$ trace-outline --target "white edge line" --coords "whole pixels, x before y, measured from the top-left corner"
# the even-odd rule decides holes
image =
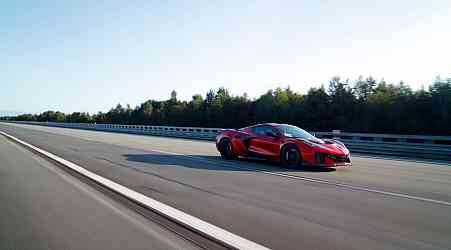
[[[41,149],[21,140],[1,131],[0,134],[36,151],[41,154],[87,177],[124,196],[148,207],[170,218],[224,243],[237,249],[259,249],[263,250],[270,249],[261,245],[234,234],[219,227],[211,224],[158,201],[144,195],[96,174],[84,168],[51,153]]]

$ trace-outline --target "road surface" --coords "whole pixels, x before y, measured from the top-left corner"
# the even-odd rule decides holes
[[[162,228],[77,179],[45,160],[0,136],[0,250],[35,249],[119,249],[196,249],[191,243]]]
[[[353,156],[353,167],[333,171],[284,170],[275,165],[252,161],[225,161],[219,158],[213,143],[209,142],[159,137],[13,124],[0,124],[0,130],[73,162],[114,181],[248,239],[275,249],[451,249],[451,168],[450,164],[379,157]]]

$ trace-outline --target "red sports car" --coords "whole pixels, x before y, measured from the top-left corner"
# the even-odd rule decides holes
[[[230,129],[222,131],[216,138],[216,146],[223,159],[233,159],[239,157],[253,157],[266,159],[279,162],[286,167],[293,168],[303,165],[312,166],[330,167],[347,166],[351,165],[350,153],[344,144],[339,141],[330,139],[320,139],[305,131],[295,126],[283,124],[268,123],[251,126],[236,130]]]

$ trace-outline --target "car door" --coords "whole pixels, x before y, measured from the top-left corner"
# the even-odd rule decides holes
[[[269,134],[277,135],[279,134],[277,130],[270,126],[266,125],[258,126],[252,128],[252,133],[256,136],[250,141],[249,148],[249,152],[258,155],[256,156],[270,157],[274,157],[279,154],[280,144],[280,136],[272,136]]]

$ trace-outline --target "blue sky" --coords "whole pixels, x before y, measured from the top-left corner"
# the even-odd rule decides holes
[[[148,99],[166,100],[173,89],[177,90],[179,99],[189,100],[194,93],[205,94],[208,89],[224,86],[234,94],[248,93],[252,97],[256,97],[269,89],[288,85],[296,91],[305,92],[311,87],[326,83],[334,75],[353,79],[361,75],[370,75],[391,82],[403,80],[415,88],[426,86],[438,75],[451,77],[451,1],[399,0],[361,1],[357,0],[323,1],[81,1],[3,1],[0,5],[0,68],[0,111],[39,112],[51,109],[67,112],[82,111],[92,112],[105,111],[119,103],[136,105]]]

